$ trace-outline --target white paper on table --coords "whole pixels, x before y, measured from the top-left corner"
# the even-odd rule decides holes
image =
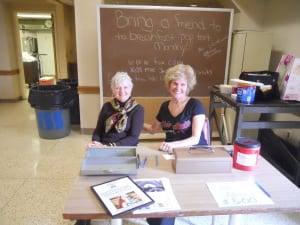
[[[164,154],[162,155],[165,160],[174,160],[175,158],[174,154]]]
[[[154,203],[145,207],[139,208],[132,213],[136,214],[147,213],[158,212],[169,211],[178,210],[181,208],[180,207],[172,189],[172,187],[169,179],[167,178],[153,178],[149,179],[136,179],[134,180],[136,184],[142,188],[142,190],[146,192],[154,201]]]
[[[269,193],[260,185],[254,181],[234,181],[232,182],[208,182],[207,185],[209,189],[216,201],[219,207],[227,207],[242,206],[259,205],[274,204]]]

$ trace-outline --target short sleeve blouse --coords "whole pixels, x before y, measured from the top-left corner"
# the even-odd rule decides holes
[[[185,107],[181,113],[175,117],[171,114],[168,107],[170,100],[163,102],[157,115],[156,118],[161,124],[162,128],[166,134],[166,142],[170,141],[174,141],[181,140],[188,138],[192,135],[192,118],[197,115],[205,114],[205,109],[202,103],[198,100],[194,98],[190,98]],[[203,130],[200,139],[197,145],[207,145],[206,141],[204,137]]]

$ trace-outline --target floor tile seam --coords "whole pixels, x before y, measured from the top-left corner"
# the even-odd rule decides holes
[[[53,149],[55,149],[55,148],[58,144],[57,140],[51,147],[47,149],[47,153],[45,155],[45,160],[49,159],[51,156]]]
[[[31,179],[29,178],[24,181],[22,186],[23,186],[28,183],[30,184],[34,181],[47,182],[64,181],[65,181],[69,178],[33,178]],[[73,178],[75,179],[69,179],[70,184],[69,182],[70,189],[68,191],[67,189],[65,194],[67,195],[71,189],[71,188],[75,182],[77,178]],[[45,201],[43,200],[48,198],[47,195],[43,195],[43,197],[38,200],[43,201]],[[21,188],[18,188],[18,190],[21,190]],[[17,191],[15,194],[16,194],[19,192]]]
[[[31,181],[60,181],[73,180],[75,181],[78,177],[79,176],[69,177],[50,177],[46,178],[33,176],[34,177],[27,178],[26,181],[28,180]]]
[[[9,205],[9,204],[19,191],[21,191],[21,187],[25,185],[27,179],[21,179],[22,180],[24,181],[18,186],[10,197],[3,206],[2,208],[1,206],[1,212],[3,211],[5,207]],[[12,178],[15,180],[20,180],[20,179],[16,179]],[[0,179],[1,181],[1,177]]]

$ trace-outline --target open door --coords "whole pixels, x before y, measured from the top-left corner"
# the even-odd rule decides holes
[[[54,40],[53,27],[53,19],[51,14],[42,13],[17,13],[20,38],[25,79],[25,83],[30,86],[38,82],[40,78],[45,77],[56,77],[55,56]]]

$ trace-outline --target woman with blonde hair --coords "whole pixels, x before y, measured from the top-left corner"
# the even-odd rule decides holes
[[[161,143],[160,150],[170,153],[172,153],[175,147],[183,147],[195,145],[207,145],[202,129],[205,121],[206,116],[204,107],[201,102],[197,99],[188,96],[196,84],[196,76],[192,67],[188,65],[179,64],[170,68],[166,72],[164,79],[165,85],[171,96],[171,100],[163,102],[156,117],[156,120],[151,124],[144,124],[144,129],[152,134],[158,131],[161,127],[166,134],[165,141]]]
[[[164,78],[165,86],[171,95],[171,99],[163,102],[155,119],[152,124],[144,123],[144,129],[153,134],[161,127],[166,134],[165,142],[164,140],[161,144],[159,150],[172,154],[174,148],[191,146],[194,145],[208,145],[203,132],[203,128],[206,116],[204,107],[200,101],[189,96],[189,94],[193,89],[196,84],[196,75],[192,67],[188,65],[179,64],[172,67],[167,70]],[[147,222],[151,225],[173,225],[175,222],[175,218],[147,218]]]

